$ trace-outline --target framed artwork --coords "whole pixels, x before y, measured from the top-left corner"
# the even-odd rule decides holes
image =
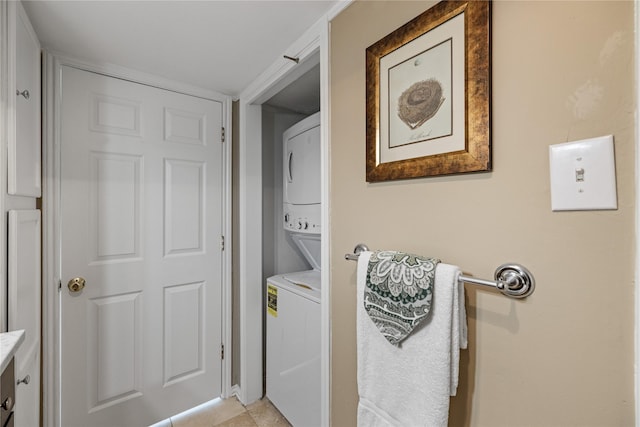
[[[491,171],[490,114],[490,15],[491,3],[487,1],[442,1],[366,49],[366,179],[370,182],[485,171]]]

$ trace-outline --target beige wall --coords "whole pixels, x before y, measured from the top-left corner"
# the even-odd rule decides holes
[[[376,249],[399,249],[442,258],[476,277],[491,278],[495,267],[507,261],[520,262],[532,271],[537,281],[536,293],[525,301],[511,300],[488,290],[466,285],[470,347],[462,353],[460,394],[451,401],[451,426],[629,426],[634,424],[634,302],[634,197],[633,2],[496,1],[493,5],[492,34],[492,133],[494,168],[491,173],[369,184],[365,182],[365,48],[428,8],[429,2],[373,2],[355,2],[334,20],[331,27],[331,251],[332,379],[331,392],[332,426],[354,426],[357,402],[355,339],[355,264],[342,259],[361,240]],[[552,212],[550,206],[548,145],[607,134],[615,134],[619,210],[595,212]]]

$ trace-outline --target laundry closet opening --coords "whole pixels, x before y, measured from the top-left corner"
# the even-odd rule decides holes
[[[321,317],[320,313],[321,281],[320,258],[321,227],[320,102],[320,76],[319,53],[300,65],[304,73],[287,77],[285,86],[262,104],[262,229],[263,353],[264,393],[292,424],[320,425],[320,362],[321,356],[320,333]]]

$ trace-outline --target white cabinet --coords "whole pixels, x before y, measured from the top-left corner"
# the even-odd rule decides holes
[[[39,412],[33,408],[39,408],[40,378],[40,313],[41,287],[40,283],[41,221],[39,210],[9,210],[8,275],[9,314],[8,330],[25,330],[25,341],[16,353],[15,371],[17,384],[15,400],[20,402],[14,408],[17,425],[38,427],[39,421]]]
[[[0,155],[0,211],[5,222],[0,228],[0,271],[5,272],[0,277],[0,331],[24,330],[24,343],[15,355],[16,403],[13,416],[16,426],[38,427],[40,415],[41,299],[41,214],[37,207],[37,199],[41,194],[41,49],[36,35],[20,2],[12,0],[0,0],[0,93],[2,97],[0,111],[0,150],[7,155]]]
[[[41,68],[41,55],[39,42],[20,3],[18,3],[15,30],[15,61],[9,61],[15,65],[15,101],[15,137],[8,140],[8,194],[31,197],[41,197],[41,191],[41,84],[40,80]]]

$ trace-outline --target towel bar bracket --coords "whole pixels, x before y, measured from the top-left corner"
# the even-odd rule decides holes
[[[535,281],[531,272],[521,265],[517,264],[503,264],[496,269],[494,277],[500,291],[507,296],[515,298],[525,298],[533,293],[535,286]]]
[[[369,250],[368,246],[362,243],[360,243],[355,246],[353,253],[349,254],[345,254],[345,260],[348,260],[357,261],[358,259],[359,254],[364,251],[369,251]]]
[[[496,270],[494,276],[495,281],[491,281],[462,275],[459,277],[459,281],[472,284],[497,288],[504,295],[512,298],[521,299],[529,296],[535,291],[535,281],[530,271],[520,264],[510,263],[499,266]],[[365,244],[359,243],[354,249],[353,253],[349,254],[345,254],[345,260],[357,261],[360,253],[369,250]]]

